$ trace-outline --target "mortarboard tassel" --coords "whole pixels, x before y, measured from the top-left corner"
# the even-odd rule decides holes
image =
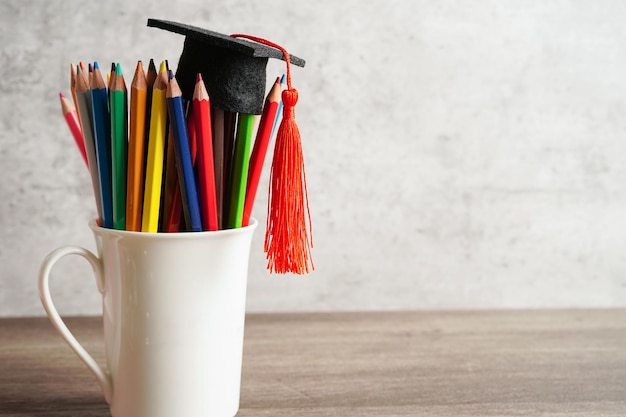
[[[270,184],[267,221],[264,247],[270,272],[304,274],[315,268],[311,256],[311,249],[313,245],[311,230],[311,223],[300,133],[296,122],[294,109],[298,99],[298,91],[292,87],[290,69],[290,56],[284,48],[265,39],[243,34],[232,34],[231,37],[244,38],[278,49],[283,53],[287,67],[287,89],[282,93],[283,109],[283,117],[277,133],[270,175]]]

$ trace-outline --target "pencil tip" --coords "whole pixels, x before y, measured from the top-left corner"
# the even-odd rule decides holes
[[[89,63],[88,66],[88,70],[90,73],[93,72],[93,67],[91,63]]]
[[[281,77],[280,82],[282,84],[284,84],[286,79],[286,75],[284,73]]]
[[[160,65],[159,72],[159,73],[164,72],[168,71],[167,70],[166,63],[165,61],[162,61]]]
[[[168,73],[168,79],[171,80],[174,78],[174,74],[172,70],[169,70]]]
[[[121,74],[122,76],[122,69],[120,64],[118,62],[116,65],[116,75],[120,76]]]
[[[65,95],[61,92],[60,91],[59,96],[61,99],[65,98]]]
[[[93,69],[94,71],[99,69],[99,65],[97,61],[94,61],[93,65]]]
[[[197,83],[203,81],[201,74],[202,73],[197,73],[196,82]]]

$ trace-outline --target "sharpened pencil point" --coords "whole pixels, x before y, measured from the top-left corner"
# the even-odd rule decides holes
[[[61,99],[65,98],[65,95],[61,92],[60,91],[59,96]]]
[[[93,70],[96,71],[94,70],[99,69],[99,65],[97,61],[94,61],[93,66]]]
[[[201,73],[197,73],[196,82],[200,82],[203,81],[202,78]]]
[[[116,72],[115,72],[117,76],[118,76],[122,75],[122,71],[121,66],[118,62],[116,65]]]

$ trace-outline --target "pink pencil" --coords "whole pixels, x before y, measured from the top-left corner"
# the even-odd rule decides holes
[[[77,145],[87,167],[89,167],[89,165],[86,153],[84,141],[80,124],[76,110],[72,103],[63,93],[59,93],[62,110],[64,117]]]

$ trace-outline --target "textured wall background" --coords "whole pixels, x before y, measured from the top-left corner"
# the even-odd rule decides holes
[[[35,287],[39,263],[47,253],[62,243],[96,247],[86,223],[95,213],[88,176],[59,110],[58,91],[69,93],[69,62],[119,61],[130,79],[136,59],[177,62],[184,38],[145,26],[148,17],[167,18],[227,33],[245,32],[272,39],[308,61],[305,70],[294,69],[294,83],[302,95],[296,111],[304,142],[314,232],[316,272],[308,277],[267,276],[262,248],[264,227],[256,233],[251,257],[248,310],[327,310],[626,306],[626,53],[626,3],[618,0],[582,1],[550,0],[465,2],[458,0],[416,1],[252,1],[248,0],[97,2],[70,0],[33,1],[5,0],[0,3],[1,68],[0,87],[0,169],[2,173],[0,211],[0,315],[43,315]],[[53,291],[62,314],[98,314],[101,305],[87,263],[69,258],[55,270]],[[262,192],[254,215],[265,223],[264,196]],[[285,71],[279,62],[268,66],[269,79]]]

